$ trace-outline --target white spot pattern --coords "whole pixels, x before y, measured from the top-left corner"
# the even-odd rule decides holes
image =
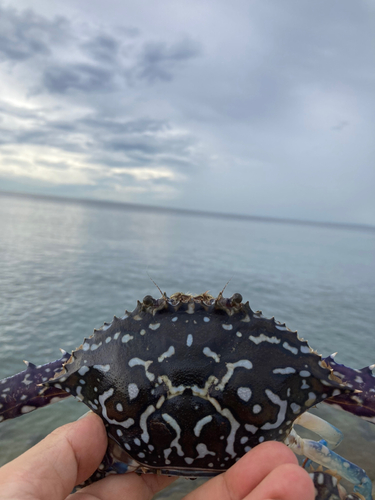
[[[220,361],[220,355],[219,355],[211,350],[209,347],[204,347],[203,350],[203,354],[204,354],[208,357],[212,357],[218,364]]]
[[[149,435],[147,429],[147,418],[155,411],[155,407],[152,405],[150,405],[141,416],[140,419],[140,426],[142,430],[141,439],[146,443],[150,442],[149,441]]]
[[[173,346],[170,346],[169,349],[158,357],[158,361],[161,362],[165,359],[174,355],[175,354],[175,350]]]
[[[293,368],[291,367],[288,367],[284,368],[277,368],[273,370],[273,373],[276,374],[291,374],[296,372],[297,371]]]
[[[110,365],[108,364],[106,365],[93,365],[93,368],[96,369],[101,372],[105,373],[109,371],[110,369]]]
[[[291,352],[296,355],[298,354],[298,350],[297,348],[292,346],[285,341],[282,345],[285,349],[290,351]]]
[[[21,408],[21,413],[23,414],[28,413],[36,409],[36,408],[37,407],[33,406],[26,405]]]
[[[255,431],[256,433],[258,429],[259,428],[251,424],[245,424],[245,429],[253,434],[255,434]]]
[[[229,331],[233,329],[233,325],[231,324],[222,324],[222,328],[225,330]]]
[[[99,402],[101,406],[102,410],[102,415],[103,417],[108,423],[117,425],[126,428],[126,429],[133,425],[136,422],[131,418],[126,419],[128,420],[122,421],[118,421],[114,419],[110,419],[107,412],[106,401],[112,396],[114,392],[114,388],[110,388],[109,390],[104,392],[103,394],[98,396]]]
[[[301,408],[298,404],[294,403],[290,403],[292,404],[290,405],[292,410],[294,414],[298,414],[300,412]]]
[[[309,395],[309,399],[304,403],[308,406],[311,406],[314,402],[316,399],[316,394],[313,392],[309,392],[308,397]]]
[[[207,416],[198,421],[194,428],[194,432],[195,436],[199,437],[203,426],[212,421],[212,416],[210,415]]]
[[[301,354],[302,353],[310,353],[310,349],[309,346],[304,346],[304,345],[300,347]]]
[[[137,365],[141,365],[144,366],[146,375],[147,377],[151,382],[154,381],[155,377],[156,376],[152,373],[148,372],[148,368],[153,362],[152,360],[146,361],[143,360],[139,358],[135,357],[135,358],[130,359],[128,363],[130,367],[133,367]]]
[[[32,380],[27,380],[30,375],[31,374],[26,374],[24,378],[21,383],[25,384],[26,386],[32,384]],[[2,390],[3,393],[9,391],[9,388]]]
[[[227,371],[227,372],[223,377],[219,385],[217,385],[216,389],[219,390],[223,390],[226,384],[230,379],[232,376],[234,372],[235,368],[242,367],[247,369],[251,369],[253,367],[252,363],[248,360],[244,359],[245,360],[239,360],[238,362],[234,363],[226,363]]]
[[[78,373],[82,376],[86,374],[89,370],[89,367],[85,366],[82,366],[78,371]]]
[[[261,428],[265,430],[278,428],[284,421],[287,407],[287,401],[285,400],[281,400],[279,396],[268,389],[266,389],[265,392],[268,398],[275,404],[281,407],[280,408],[280,409],[275,423],[271,424],[273,423],[268,422],[264,424]]]
[[[138,396],[139,392],[138,386],[134,383],[130,383],[128,386],[128,392],[129,398],[130,400],[134,399]]]
[[[184,454],[180,444],[179,441],[181,434],[181,429],[175,419],[168,414],[164,413],[163,412],[162,417],[175,431],[176,435],[175,439],[171,442],[170,447],[175,447],[179,456],[183,456]]]
[[[239,398],[246,402],[248,402],[251,397],[252,393],[251,389],[248,387],[239,387],[237,390],[237,394]]]
[[[207,455],[211,455],[215,456],[216,454],[217,453],[208,450],[206,445],[204,443],[200,443],[196,446],[197,452],[198,450],[198,455],[197,459],[203,458]]]
[[[134,337],[128,334],[125,334],[122,338],[122,342],[125,343],[126,343],[133,339]]]
[[[156,323],[152,324],[153,323],[149,324],[149,328],[154,331],[155,331],[160,327],[160,323]]]
[[[264,334],[262,334],[256,337],[255,337],[251,335],[249,336],[249,340],[250,340],[256,344],[260,344],[262,342],[267,342],[271,343],[276,344],[280,343],[280,339],[274,336],[270,337]]]

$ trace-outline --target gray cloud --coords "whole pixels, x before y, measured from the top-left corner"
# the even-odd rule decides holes
[[[70,179],[71,174],[76,175],[78,185],[82,185],[82,177],[86,178],[92,193],[107,189],[111,191],[116,183],[123,184],[127,190],[138,192],[142,183],[141,192],[155,190],[156,196],[161,192],[175,189],[178,180],[173,172],[193,172],[197,163],[194,153],[188,150],[197,142],[191,134],[176,132],[172,125],[166,121],[143,118],[135,120],[127,120],[104,117],[99,114],[90,113],[76,120],[68,121],[54,118],[54,110],[38,110],[38,126],[30,119],[30,114],[23,115],[18,108],[0,105],[0,109],[6,122],[8,116],[17,116],[19,126],[11,130],[0,130],[0,144],[7,145],[7,150],[0,153],[3,162],[14,166],[18,172],[29,172],[33,167],[28,160],[19,162],[18,153],[26,148],[48,148],[46,157],[41,153],[35,160],[42,177],[50,178],[49,170],[52,174],[52,178],[60,179],[60,183],[74,185]],[[79,170],[74,174],[71,167],[79,162]],[[93,186],[93,178],[100,187],[99,191]],[[56,150],[61,152],[56,157]],[[93,170],[89,165],[96,165]],[[52,188],[56,193],[61,191]]]
[[[0,4],[0,58],[4,61],[11,61],[20,62],[31,58],[36,55],[46,55],[50,54],[50,46],[52,43],[61,42],[67,32],[68,26],[67,20],[60,16],[58,16],[51,21],[37,14],[31,9],[21,11],[8,7],[2,7]]]
[[[84,54],[92,59],[90,63],[75,63],[47,66],[44,71],[41,84],[40,91],[44,90],[53,93],[64,93],[68,91],[74,91],[92,93],[99,93],[118,90],[127,86],[127,84],[133,85],[140,80],[152,84],[158,81],[169,82],[173,80],[175,72],[179,70],[183,64],[200,55],[200,47],[191,40],[187,39],[168,46],[163,43],[157,43],[147,42],[139,51],[134,47],[121,54],[121,41],[107,35],[99,34],[81,45]]]
[[[84,42],[82,45],[83,50],[93,59],[98,61],[99,63],[104,64],[112,63],[117,60],[117,59],[121,45],[118,39],[106,34],[98,34],[98,35],[89,40]]]
[[[188,38],[168,44],[161,42],[146,41],[139,39],[136,44],[127,45],[127,41],[137,39],[140,31],[136,28],[116,28],[114,35],[92,27],[80,30],[80,26],[74,24],[64,17],[60,16],[50,19],[37,14],[30,9],[21,11],[0,6],[0,60],[11,62],[25,63],[36,56],[43,56],[36,67],[34,62],[31,70],[40,75],[40,81],[36,88],[30,89],[32,94],[48,91],[53,94],[63,94],[69,91],[95,93],[107,92],[124,86],[126,81],[134,83],[137,79],[152,83],[158,80],[171,81],[175,72],[181,65],[198,56],[201,51],[199,44]],[[75,54],[70,61],[61,60],[61,52],[63,48]]]
[[[137,163],[141,163],[139,155],[142,155],[142,162],[146,161],[147,157],[159,154],[175,154],[184,158],[188,157],[187,148],[193,144],[195,140],[192,135],[174,135],[171,125],[165,121],[142,118],[138,120],[132,120],[128,121],[102,118],[91,114],[80,119],[70,122],[52,119],[48,117],[48,111],[44,110],[43,117],[40,115],[38,126],[30,128],[27,120],[23,121],[23,127],[12,131],[6,128],[0,129],[0,134],[3,139],[3,143],[26,144],[41,145],[46,144],[67,150],[85,153],[89,149],[93,147],[97,152],[101,151],[126,153],[128,158],[137,153]],[[87,142],[74,143],[74,137],[78,134],[87,138]],[[113,164],[120,165],[118,161]]]
[[[140,58],[133,70],[138,77],[152,83],[158,80],[165,81],[170,81],[173,77],[173,71],[183,62],[201,55],[201,48],[199,44],[189,39],[186,39],[170,46],[162,42],[146,43],[144,47]]]
[[[100,66],[95,66],[91,64],[81,64],[63,65],[47,68],[44,73],[42,82],[44,89],[52,93],[64,93],[70,90],[74,90],[84,92],[107,92],[113,89],[114,85],[113,80],[113,74],[110,70],[101,68]]]
[[[366,1],[355,5],[349,0],[342,0],[339,8],[322,0],[271,2],[239,0],[236,10],[222,0],[182,5],[171,10],[163,0],[160,5],[148,0],[142,8],[137,3],[109,1],[110,8],[104,9],[82,0],[70,11],[70,4],[49,3],[48,13],[41,10],[30,0],[20,0],[20,4],[32,6],[27,10],[0,7],[0,75],[3,91],[0,103],[0,176],[9,175],[10,183],[26,179],[56,193],[91,193],[112,199],[134,196],[131,201],[150,204],[159,200],[174,200],[174,206],[198,206],[203,209],[272,215],[368,222],[373,219],[368,207],[375,209],[373,194],[373,127],[375,112],[373,88],[375,83],[372,20]],[[119,19],[126,19],[127,27],[118,26]]]
[[[100,134],[106,131],[118,134],[129,134],[151,132],[158,132],[168,129],[168,123],[164,120],[159,120],[142,118],[137,120],[131,120],[127,121],[121,120],[117,120],[97,115],[89,115],[79,120],[79,123],[93,130],[97,130]]]

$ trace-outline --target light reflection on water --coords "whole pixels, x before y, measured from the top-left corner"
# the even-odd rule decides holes
[[[114,315],[121,316],[125,308],[134,309],[137,300],[150,293],[157,297],[159,293],[149,279],[147,272],[167,294],[179,291],[198,293],[209,289],[215,296],[230,278],[225,294],[240,292],[255,310],[262,309],[265,316],[272,316],[296,330],[324,355],[339,350],[338,361],[359,368],[375,362],[374,311],[375,283],[375,232],[204,217],[148,211],[93,206],[0,195],[0,379],[23,369],[22,359],[28,359],[38,364],[59,357],[59,346],[69,350],[79,345],[82,339]],[[0,465],[16,456],[58,425],[76,419],[85,409],[73,401],[66,401],[0,426]],[[371,441],[374,435],[365,423],[351,424],[351,435],[354,427]],[[352,442],[350,453],[359,455],[369,447],[365,439],[362,448],[357,439]],[[335,423],[341,422],[345,425],[343,413],[336,412]],[[190,486],[191,481],[179,481]]]

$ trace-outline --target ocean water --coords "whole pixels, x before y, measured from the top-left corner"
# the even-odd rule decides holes
[[[81,344],[82,339],[115,315],[122,316],[125,309],[133,310],[137,300],[148,294],[158,297],[159,292],[150,279],[169,295],[177,291],[198,293],[208,290],[215,296],[226,286],[225,296],[239,291],[255,310],[262,310],[265,315],[286,323],[323,355],[338,351],[337,361],[359,369],[375,362],[375,230],[362,228],[293,224],[210,216],[97,203],[98,204],[0,194],[0,379],[24,369],[23,359],[40,364],[59,357],[59,346],[69,351]],[[14,458],[59,425],[76,419],[85,412],[85,407],[73,400],[67,400],[18,419],[0,424],[0,465]],[[375,479],[375,466],[371,450],[375,443],[374,426],[332,408],[316,410],[346,432],[345,440],[337,451],[366,469]],[[197,482],[180,480],[159,498],[181,498],[187,490],[196,487]]]

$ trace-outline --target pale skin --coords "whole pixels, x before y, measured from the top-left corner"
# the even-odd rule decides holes
[[[175,480],[165,476],[128,474],[108,477],[71,495],[72,488],[86,479],[96,470],[105,452],[107,439],[103,423],[97,415],[91,413],[78,421],[59,428],[34,447],[15,460],[0,468],[0,500],[150,500],[158,492]],[[259,445],[248,453],[226,472],[212,479],[184,497],[185,500],[314,500],[314,488],[311,480],[306,471],[299,467],[295,456],[283,443],[267,442]]]

